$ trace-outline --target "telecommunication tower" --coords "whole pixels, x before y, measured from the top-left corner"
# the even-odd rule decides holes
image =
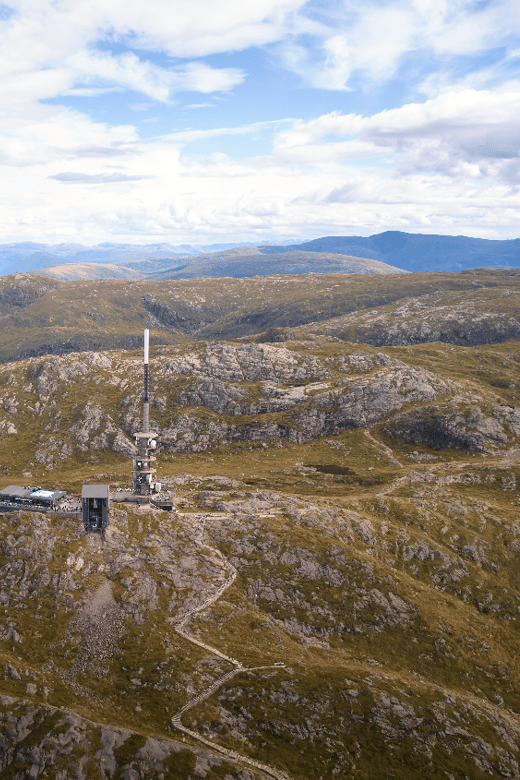
[[[149,329],[144,330],[144,375],[142,431],[134,434],[136,446],[139,454],[134,457],[133,485],[134,493],[143,496],[148,496],[161,491],[161,484],[155,481],[155,470],[151,465],[156,459],[152,453],[155,451],[157,444],[156,440],[150,431],[149,418]]]

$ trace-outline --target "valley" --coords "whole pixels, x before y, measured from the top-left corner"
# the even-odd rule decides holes
[[[214,279],[210,278],[149,281],[98,280],[61,282],[41,276],[23,273],[0,278],[0,315],[2,323],[0,363],[49,354],[58,355],[81,351],[134,350],[141,344],[143,326],[152,326],[152,344],[186,346],[200,342],[244,339],[260,343],[277,343],[292,339],[309,342],[315,333],[353,343],[370,343],[381,346],[404,345],[436,341],[464,345],[501,342],[519,335],[518,300],[520,277],[516,270],[475,269],[458,273],[377,274],[306,274]]]

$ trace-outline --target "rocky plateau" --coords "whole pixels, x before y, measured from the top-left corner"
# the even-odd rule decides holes
[[[0,484],[42,485],[78,494],[83,483],[110,484],[114,499],[105,536],[86,534],[77,514],[2,510],[0,518],[0,777],[111,780],[179,779],[381,780],[520,778],[519,553],[520,362],[513,301],[518,281],[493,274],[453,274],[452,289],[428,291],[429,280],[410,280],[422,294],[360,309],[359,302],[391,297],[405,276],[363,281],[354,312],[338,314],[335,302],[328,318],[290,324],[288,309],[261,320],[261,331],[211,339],[206,332],[216,298],[208,303],[205,324],[193,325],[202,308],[202,285],[190,287],[192,297],[175,308],[157,293],[141,290],[139,318],[152,329],[150,418],[158,444],[157,467],[161,483],[175,495],[175,512],[166,512],[119,503],[117,493],[131,482],[134,433],[141,427],[142,357],[140,349],[71,349],[6,360],[0,367]],[[4,320],[25,326],[47,295],[62,294],[59,282],[36,294],[26,277],[16,295],[2,299]],[[81,309],[103,317],[103,286],[99,282]],[[294,284],[291,306],[301,307],[305,279]],[[242,280],[230,280],[228,308],[240,293]]]

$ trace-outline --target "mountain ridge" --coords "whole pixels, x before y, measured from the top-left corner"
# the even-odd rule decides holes
[[[265,255],[256,248],[242,254],[242,247],[228,252],[223,252],[216,255],[201,255],[189,260],[187,264],[177,269],[172,269],[148,275],[149,279],[172,279],[205,278],[264,276],[273,274],[290,275],[309,273],[331,273],[354,274],[364,273],[387,274],[399,274],[407,272],[393,266],[370,259],[332,253],[302,252],[295,251],[287,253]]]
[[[238,266],[230,271],[224,267],[231,257],[237,259],[237,254],[256,256],[259,264],[268,263],[261,256],[277,255],[280,262],[290,263],[280,256],[297,252],[301,255],[312,252],[324,255],[343,255],[381,262],[408,272],[441,271],[453,272],[478,267],[520,267],[520,239],[500,240],[387,231],[373,236],[330,236],[297,243],[260,245],[256,246],[247,243],[237,244],[188,245],[162,243],[146,245],[134,245],[105,243],[90,247],[73,244],[50,245],[27,242],[16,244],[0,244],[0,273],[7,275],[18,272],[39,271],[44,268],[71,263],[90,263],[110,265],[122,265],[126,268],[133,268],[143,278],[164,272],[174,274],[183,266],[187,277],[189,265],[194,262],[193,273],[206,273],[211,276],[240,275]],[[204,260],[216,264],[209,270],[200,267]],[[256,273],[253,268],[245,271],[249,275]],[[224,265],[219,272],[218,261]]]
[[[264,246],[260,247],[265,254],[298,251],[322,251],[336,253],[354,254],[388,263],[412,272],[431,271],[457,271],[479,267],[520,267],[520,239],[500,240],[484,239],[461,236],[450,236],[423,234],[410,234],[398,231],[388,231],[365,238],[358,236],[334,236],[321,238],[288,247]]]

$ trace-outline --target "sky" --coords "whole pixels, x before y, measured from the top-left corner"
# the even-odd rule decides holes
[[[145,0],[19,0],[0,6],[0,243],[24,241],[51,243],[160,243],[201,245],[226,242],[273,243],[332,235],[369,235],[387,230],[471,236],[494,239],[520,237],[520,10],[518,0]]]

